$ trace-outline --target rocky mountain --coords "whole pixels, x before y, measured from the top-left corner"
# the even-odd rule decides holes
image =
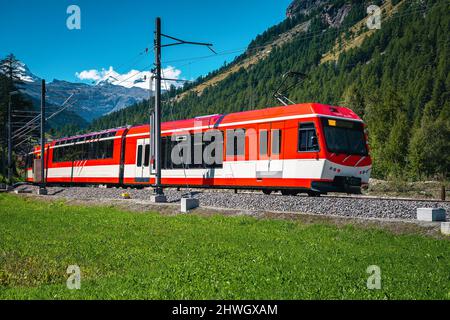
[[[93,85],[82,83],[74,83],[66,81],[54,79],[53,81],[46,83],[47,95],[47,103],[55,106],[62,105],[67,98],[73,93],[74,94],[70,101],[72,106],[68,109],[89,123],[94,119],[129,106],[149,97],[149,91],[135,86],[131,87],[116,85],[105,79]],[[21,92],[32,98],[33,101],[40,101],[41,91],[41,79],[32,73],[24,63],[23,66],[23,73],[21,77],[24,83],[21,87]]]
[[[339,28],[351,10],[357,3],[362,4],[368,1],[336,1],[314,0],[294,0],[288,7],[286,11],[286,17],[289,19],[294,19],[303,16],[311,16],[315,14],[320,15],[325,23],[334,28]]]
[[[328,2],[329,1],[317,0],[294,0],[288,7],[286,10],[286,17],[289,18],[293,18],[299,15],[308,15],[314,10],[320,7]]]

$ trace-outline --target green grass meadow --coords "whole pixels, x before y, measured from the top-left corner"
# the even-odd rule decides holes
[[[376,228],[363,228],[351,225],[339,226],[327,222],[308,224],[297,221],[252,218],[239,216],[161,215],[157,213],[144,213],[128,212],[111,207],[88,207],[67,205],[62,201],[43,201],[0,193],[0,299],[411,299],[450,299],[450,241],[416,234],[396,234]],[[78,265],[81,269],[81,290],[69,290],[66,286],[68,265]],[[369,275],[366,270],[369,265],[378,265],[381,269],[381,290],[368,290],[365,284]]]

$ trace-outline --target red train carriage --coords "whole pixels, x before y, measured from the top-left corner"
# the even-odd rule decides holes
[[[347,108],[313,103],[308,103],[221,115],[214,115],[179,121],[162,123],[162,184],[166,186],[196,186],[200,187],[261,189],[266,193],[279,189],[285,194],[295,194],[302,191],[311,194],[335,192],[359,193],[361,186],[368,183],[371,168],[371,164],[363,122],[354,112]],[[135,186],[139,187],[151,185],[155,182],[149,129],[148,125],[115,129],[57,140],[46,145],[46,182],[57,184],[101,184]],[[190,141],[193,150],[203,151],[212,143],[205,137],[212,129],[221,136],[221,141],[214,153],[220,155],[220,159],[212,164],[201,157],[200,162],[191,160],[180,163],[173,160],[171,154],[181,141]],[[28,182],[38,182],[40,148],[36,147],[33,153],[35,159],[28,169]]]

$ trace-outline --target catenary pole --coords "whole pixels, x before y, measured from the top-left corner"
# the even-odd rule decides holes
[[[210,50],[215,53],[216,53],[212,48],[212,44],[210,43],[195,42],[182,40],[162,33],[161,30],[161,18],[157,16],[155,23],[155,37],[154,41],[155,63],[154,75],[155,83],[155,104],[153,121],[154,119],[154,127],[153,132],[155,148],[154,147],[155,165],[155,180],[153,200],[156,202],[166,202],[166,198],[164,195],[161,179],[161,150],[162,152],[161,143],[161,80],[172,81],[175,79],[162,79],[161,74],[161,48],[165,47],[185,44],[206,46]],[[163,37],[176,41],[172,43],[162,45],[161,39]]]
[[[41,149],[41,179],[40,183],[39,194],[43,195],[47,194],[46,188],[45,167],[45,113],[46,86],[44,78],[42,81],[41,90],[41,116],[40,120],[41,124],[40,127]]]
[[[156,195],[163,195],[163,191],[161,183],[161,20],[158,16],[155,23],[155,41],[154,45],[155,53],[155,109],[154,113],[155,115],[154,124],[155,150],[155,190]]]
[[[8,93],[9,98],[8,103],[8,129],[7,127],[8,133],[7,141],[8,149],[8,155],[7,164],[8,168],[7,172],[8,178],[8,184],[12,185],[12,104],[11,93]]]

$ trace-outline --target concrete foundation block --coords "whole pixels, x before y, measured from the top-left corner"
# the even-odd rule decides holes
[[[450,222],[442,222],[441,225],[441,232],[442,234],[450,236]]]
[[[199,205],[199,199],[193,198],[181,198],[181,212],[183,212],[185,213],[192,209],[197,208]]]
[[[37,191],[37,194],[40,195],[47,195],[48,193],[47,189],[43,188],[39,188]]]
[[[157,195],[151,195],[150,200],[151,202],[156,203],[166,203],[167,201],[167,199],[165,195],[161,195],[155,194]]]
[[[441,208],[417,208],[417,220],[424,221],[446,221],[446,213],[445,209]]]

